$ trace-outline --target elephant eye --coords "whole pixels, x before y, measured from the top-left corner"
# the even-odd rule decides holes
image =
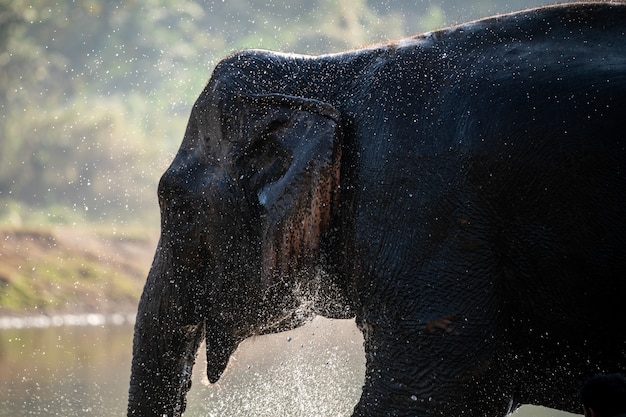
[[[277,142],[275,134],[269,134],[260,138],[251,145],[240,160],[242,178],[250,191],[257,191],[265,185],[277,180],[285,174],[289,168],[292,158],[291,152]]]

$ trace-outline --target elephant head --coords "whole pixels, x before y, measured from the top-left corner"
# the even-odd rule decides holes
[[[332,219],[338,206],[341,149],[338,112],[330,106],[319,101],[282,95],[244,95],[221,97],[204,93],[196,102],[181,146],[173,162],[161,179],[158,191],[161,214],[161,236],[140,303],[135,332],[128,414],[144,416],[178,416],[183,412],[196,352],[204,336],[206,340],[207,374],[211,382],[217,381],[224,370],[231,354],[242,340],[252,335],[292,328],[318,313],[336,317],[351,316],[340,285],[330,292],[321,282],[329,278],[323,267],[324,247],[338,233]],[[318,304],[303,305],[303,299],[312,300],[322,286],[329,297],[323,297]]]

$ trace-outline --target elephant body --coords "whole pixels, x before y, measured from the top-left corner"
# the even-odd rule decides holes
[[[162,235],[137,313],[128,416],[179,416],[183,411],[196,351],[206,339],[209,381],[217,382],[237,344],[249,336],[293,328],[317,314],[337,318],[355,318],[365,340],[366,379],[354,416],[499,416],[525,402],[578,413],[578,390],[583,380],[596,373],[626,371],[626,183],[626,4],[584,3],[542,8],[490,18],[392,43],[349,52],[314,57],[259,51],[241,51],[221,61],[193,108],[181,148],[159,184]]]

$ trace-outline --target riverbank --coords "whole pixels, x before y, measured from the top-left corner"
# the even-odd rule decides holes
[[[133,320],[138,300],[150,266],[158,238],[158,230],[148,230],[139,228],[120,230],[115,229],[60,226],[47,228],[20,228],[0,227],[0,328],[17,327],[38,327],[64,325],[85,325],[128,322]]]

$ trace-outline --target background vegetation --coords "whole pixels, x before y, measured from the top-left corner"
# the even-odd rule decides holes
[[[148,221],[153,225],[157,215],[154,189],[160,173],[167,165],[181,138],[191,104],[201,90],[217,60],[237,49],[254,47],[313,54],[336,51],[403,36],[490,14],[540,4],[537,0],[505,3],[498,0],[385,1],[365,0],[292,0],[288,1],[254,0],[205,1],[196,0],[0,0],[0,220],[6,223],[63,223],[81,221],[111,222]]]
[[[6,231],[0,238],[18,240],[17,229],[58,226],[93,227],[115,231],[137,230],[137,224],[153,229],[158,228],[158,211],[155,189],[160,173],[167,167],[182,137],[190,107],[210,75],[211,69],[221,57],[241,48],[262,48],[310,54],[333,52],[400,37],[480,17],[556,1],[441,0],[121,0],[0,0],[0,228]],[[39,275],[16,273],[16,267],[28,264],[8,257],[31,256],[18,247],[0,246],[0,286],[14,290],[20,278],[32,280],[26,287],[34,291],[33,280],[54,279],[73,272],[57,268],[55,273]],[[68,256],[56,254],[57,264]],[[31,305],[26,301],[14,308]],[[60,242],[57,235],[51,241]]]

